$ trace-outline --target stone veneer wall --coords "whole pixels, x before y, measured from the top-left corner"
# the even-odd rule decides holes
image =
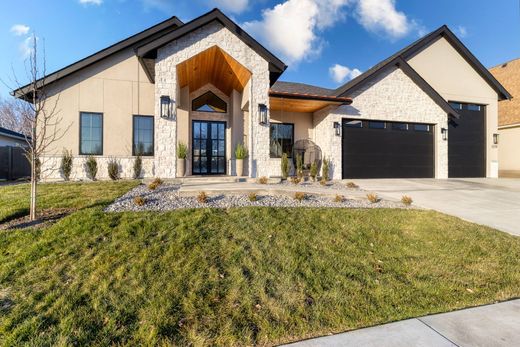
[[[135,157],[115,157],[95,156],[98,166],[97,179],[109,179],[108,172],[108,163],[111,159],[115,159],[120,164],[120,172],[121,178],[128,179],[133,179],[133,168]],[[50,181],[63,180],[63,176],[60,171],[61,160],[61,156],[46,156],[41,158],[42,168],[42,172],[41,177],[42,181]],[[76,157],[73,158],[73,166],[70,179],[73,180],[88,180],[85,167],[86,156]],[[154,157],[142,157],[142,178],[147,178],[154,177]]]
[[[265,104],[269,106],[268,92],[269,88],[269,77],[268,62],[220,23],[214,22],[201,28],[166,45],[158,51],[155,68],[156,73],[155,94],[156,137],[155,162],[156,176],[168,178],[176,176],[176,120],[160,119],[160,95],[168,95],[174,100],[179,100],[176,65],[213,46],[218,46],[245,67],[252,73],[250,106],[252,113],[250,119],[251,124],[244,126],[251,126],[251,139],[249,148],[250,158],[249,162],[251,169],[249,173],[250,177],[268,176],[269,150],[269,126],[263,126],[258,123],[258,104]]]
[[[435,178],[448,178],[448,142],[443,140],[439,130],[443,127],[447,128],[448,116],[434,101],[399,68],[392,68],[382,73],[349,96],[354,100],[350,106],[342,106],[338,108],[320,110],[314,114],[315,142],[321,147],[323,156],[331,159],[331,174],[333,179],[342,179],[342,145],[341,136],[336,136],[333,127],[333,122],[341,122],[342,118],[367,119],[410,122],[435,124]]]

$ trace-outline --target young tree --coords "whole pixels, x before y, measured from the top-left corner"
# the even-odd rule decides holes
[[[1,127],[27,135],[30,135],[30,124],[27,124],[26,119],[28,118],[30,110],[29,109],[26,102],[13,98],[0,98],[0,127]]]
[[[26,154],[31,166],[30,214],[30,220],[36,220],[37,188],[39,172],[42,162],[42,155],[47,152],[51,145],[62,138],[70,127],[70,125],[65,127],[62,123],[62,119],[59,115],[58,105],[59,99],[59,93],[52,99],[49,98],[46,82],[46,66],[45,49],[41,57],[38,54],[38,38],[33,34],[31,40],[31,47],[30,54],[26,63],[26,72],[29,83],[23,87],[19,82],[15,75],[14,80],[17,86],[17,90],[13,92],[13,95],[25,101],[23,104],[27,111],[21,113],[23,119],[22,124],[30,130],[26,137],[27,144],[26,149]],[[42,169],[41,174],[45,171]]]

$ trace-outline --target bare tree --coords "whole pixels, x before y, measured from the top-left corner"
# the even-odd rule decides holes
[[[31,125],[25,120],[30,117],[31,113],[30,107],[27,102],[22,100],[10,97],[10,98],[0,98],[0,127],[1,127],[24,134],[30,136],[31,130]]]
[[[59,115],[58,105],[59,99],[59,93],[52,99],[49,98],[46,82],[46,67],[45,50],[43,50],[43,55],[39,58],[38,51],[37,37],[33,34],[31,40],[31,49],[29,57],[26,63],[26,72],[29,83],[23,87],[19,82],[15,74],[14,79],[18,89],[13,94],[17,97],[27,101],[23,107],[27,107],[23,112],[19,112],[23,119],[22,124],[30,130],[26,137],[27,144],[26,149],[26,153],[31,165],[30,220],[36,220],[37,194],[37,185],[39,179],[42,155],[47,152],[51,145],[62,138],[70,127],[70,125],[63,128],[62,119]]]

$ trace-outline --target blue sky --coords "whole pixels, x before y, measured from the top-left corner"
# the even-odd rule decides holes
[[[215,7],[220,8],[290,66],[280,80],[296,81],[335,88],[425,34],[446,23],[450,27],[485,66],[489,67],[520,57],[520,0],[437,0],[433,1],[401,0],[291,0],[284,1],[254,0],[38,0],[13,1],[0,2],[0,79],[10,84],[13,71],[25,83],[24,58],[27,52],[26,40],[32,32],[45,44],[48,73],[61,68],[174,15],[186,22]],[[8,89],[0,83],[0,96],[6,96]]]

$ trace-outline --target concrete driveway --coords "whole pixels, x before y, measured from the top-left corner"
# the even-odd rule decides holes
[[[469,221],[488,226],[520,237],[520,179],[506,178],[497,179],[483,178],[476,179],[450,179],[446,180],[424,179],[376,179],[354,180],[362,189],[375,192],[381,197],[398,200],[404,195],[412,197],[415,205],[449,214]]]

